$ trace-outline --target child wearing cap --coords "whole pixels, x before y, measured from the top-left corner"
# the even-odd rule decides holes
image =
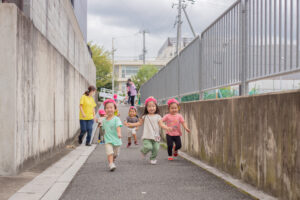
[[[129,123],[125,122],[124,124],[129,127],[131,128],[144,125],[142,140],[143,140],[143,146],[141,150],[141,152],[144,158],[151,151],[150,162],[153,165],[157,164],[156,156],[157,157],[160,145],[159,143],[160,141],[160,128],[162,128],[168,131],[171,131],[172,129],[164,124],[160,115],[159,114],[159,110],[156,99],[154,97],[150,97],[146,99],[145,104],[145,108],[144,113],[141,119],[136,123]]]
[[[129,110],[128,117],[126,118],[126,122],[129,123],[135,123],[139,122],[139,120],[137,116],[137,111],[135,107],[133,106],[131,106]],[[128,127],[128,143],[127,147],[128,149],[131,145],[131,139],[133,135],[135,145],[138,145],[137,140],[136,131],[137,133],[138,127],[131,127],[133,128]]]
[[[166,134],[168,150],[168,160],[171,161],[173,160],[172,153],[173,147],[173,143],[175,143],[175,147],[173,156],[176,157],[178,156],[178,151],[181,147],[181,140],[180,136],[182,135],[181,128],[181,124],[187,132],[190,133],[190,129],[187,126],[182,115],[178,113],[180,108],[179,106],[179,102],[175,99],[170,99],[168,102],[168,107],[169,113],[164,116],[162,120],[164,122],[165,122],[167,126],[171,128],[171,130],[168,130]]]
[[[99,116],[100,116],[97,121],[98,121],[99,134],[98,139],[98,143],[103,144],[105,143],[104,136],[104,130],[102,128],[102,123],[106,116],[106,114],[104,110],[100,109],[99,112]]]
[[[107,117],[103,120],[102,125],[105,132],[104,139],[105,137],[105,148],[109,165],[109,167],[110,171],[114,171],[116,168],[115,161],[119,154],[122,143],[121,136],[122,138],[121,131],[122,123],[119,117],[115,116],[114,113],[117,108],[116,102],[113,99],[109,99],[104,102],[104,109],[106,113]]]

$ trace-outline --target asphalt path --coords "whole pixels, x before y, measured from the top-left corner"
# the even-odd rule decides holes
[[[116,162],[117,169],[113,172],[109,171],[103,143],[99,144],[87,161],[79,171],[63,195],[61,200],[147,200],[201,200],[223,200],[252,199],[251,197],[241,192],[210,173],[187,161],[181,158],[171,161],[167,161],[167,152],[164,148],[160,148],[157,165],[149,165],[149,159],[143,159],[140,153],[141,144],[141,140],[139,139],[139,145],[126,148],[127,142],[127,132],[126,127],[122,127],[123,143],[120,154]],[[119,106],[122,122],[127,116],[129,106]],[[142,134],[142,127],[137,134],[140,139]]]

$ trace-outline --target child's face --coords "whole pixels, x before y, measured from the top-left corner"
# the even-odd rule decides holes
[[[130,109],[129,112],[129,116],[132,117],[136,116],[136,111],[134,109]]]
[[[155,114],[156,110],[156,104],[152,101],[151,101],[147,103],[147,109],[149,114]]]
[[[107,115],[107,116],[111,116],[114,115],[115,109],[115,107],[113,103],[107,103],[105,107],[105,111]]]
[[[170,103],[169,111],[171,114],[175,114],[178,113],[179,109],[177,104],[176,103],[172,103],[171,105]]]

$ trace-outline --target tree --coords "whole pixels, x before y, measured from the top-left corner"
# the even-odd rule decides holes
[[[138,73],[134,76],[132,77],[132,81],[133,81],[138,91],[140,89],[141,85],[148,81],[150,78],[158,72],[158,68],[156,66],[152,65],[143,65],[138,71]]]
[[[112,70],[112,64],[110,58],[110,54],[108,51],[104,50],[104,48],[96,44],[93,44],[93,42],[89,42],[88,44],[90,47],[92,54],[92,58],[94,63],[96,67],[96,79],[97,77],[96,83],[96,87],[99,88],[111,88],[112,84],[111,80],[112,80],[111,74]]]

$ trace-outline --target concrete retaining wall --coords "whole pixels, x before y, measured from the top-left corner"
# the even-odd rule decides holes
[[[246,182],[255,186],[260,189],[281,199],[300,199],[300,91],[287,93],[271,94],[249,97],[242,97],[230,99],[206,101],[187,103],[181,104],[181,114],[183,115],[192,131],[191,135],[184,133],[182,138],[183,144],[182,150],[195,157]],[[167,112],[167,106],[161,106],[162,115]]]
[[[87,56],[84,54],[77,54],[76,58],[81,60],[86,73],[73,64],[51,44],[47,38],[35,27],[31,20],[26,17],[12,4],[0,4],[0,93],[2,94],[0,106],[0,175],[16,174],[25,161],[33,158],[37,158],[42,154],[50,151],[59,146],[64,144],[66,140],[73,137],[79,128],[79,103],[80,97],[90,84],[95,85],[95,67],[91,58],[87,60],[79,58]],[[82,53],[88,50],[82,49]]]

